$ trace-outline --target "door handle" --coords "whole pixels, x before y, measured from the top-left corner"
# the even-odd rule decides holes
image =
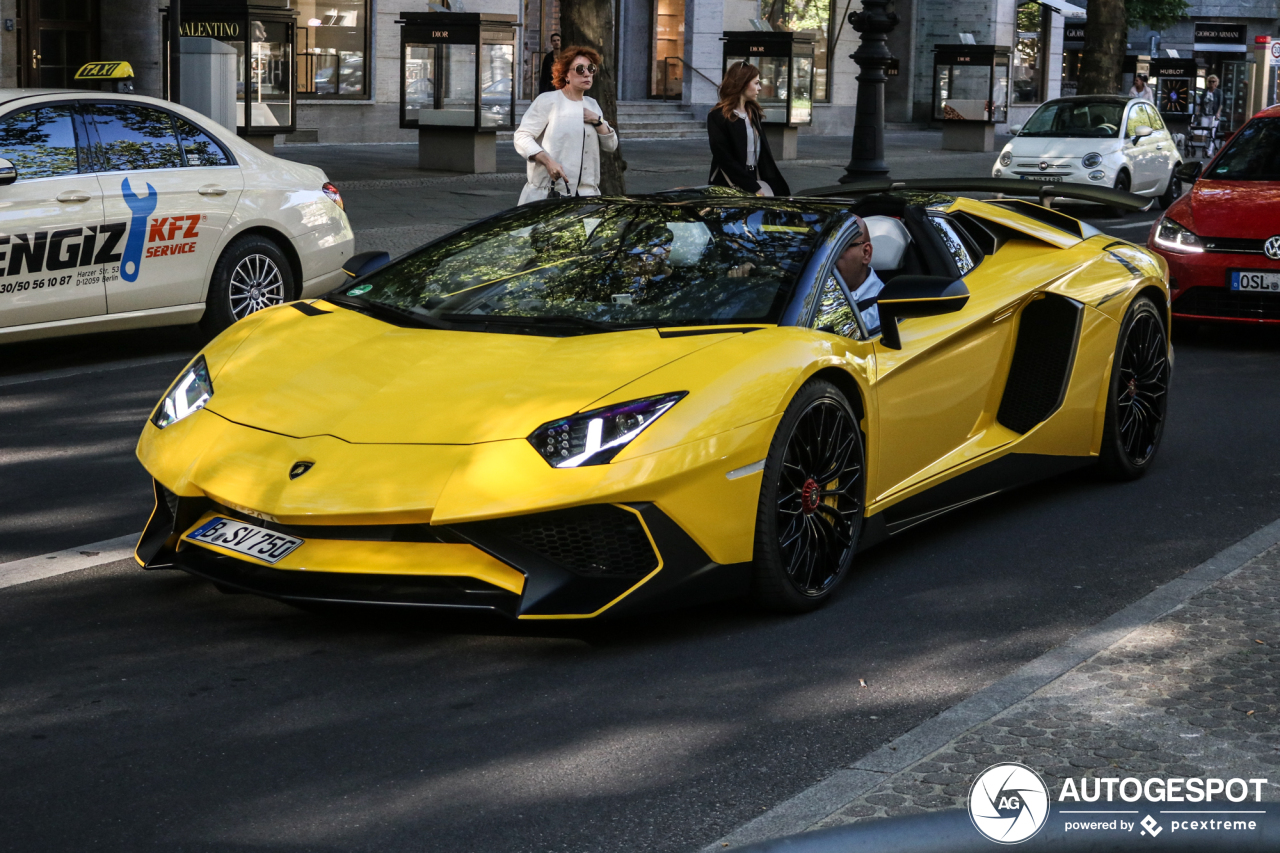
[[[68,190],[61,193],[56,197],[57,201],[64,203],[75,203],[89,201],[92,196],[87,192],[80,190]]]
[[[197,191],[198,193],[205,196],[221,196],[226,194],[227,190],[225,188],[212,184],[201,186]]]
[[[38,60],[42,59],[42,57],[37,51],[33,49],[32,52],[31,66],[33,70],[38,68]]]

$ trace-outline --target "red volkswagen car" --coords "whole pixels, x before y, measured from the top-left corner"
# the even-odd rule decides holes
[[[1248,323],[1280,323],[1280,105],[1260,112],[1244,125],[1202,170],[1195,163],[1184,165],[1183,183],[1194,181],[1193,188],[1174,203],[1152,227],[1147,246],[1164,257],[1169,265],[1173,317],[1185,320]]]

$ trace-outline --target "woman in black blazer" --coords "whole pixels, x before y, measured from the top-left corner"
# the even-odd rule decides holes
[[[758,103],[760,87],[759,70],[746,62],[737,62],[730,68],[719,89],[720,100],[708,115],[707,128],[712,157],[711,172],[708,181],[713,185],[734,187],[762,195],[788,196],[790,191],[774,160],[762,128],[763,113]]]

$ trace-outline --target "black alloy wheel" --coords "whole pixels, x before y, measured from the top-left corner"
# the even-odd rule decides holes
[[[1159,197],[1158,202],[1161,209],[1166,210],[1179,198],[1182,193],[1182,188],[1180,180],[1176,173],[1171,172],[1168,185],[1165,192]]]
[[[1167,333],[1163,316],[1153,302],[1146,297],[1138,297],[1132,304],[1121,327],[1112,372],[1100,458],[1101,470],[1110,479],[1131,480],[1143,476],[1155,457],[1164,429],[1170,373]]]
[[[755,599],[769,609],[794,613],[812,610],[824,603],[847,574],[854,557],[862,525],[865,490],[864,446],[860,426],[845,396],[833,384],[818,379],[803,386],[788,408],[773,439],[765,465],[756,525]]]

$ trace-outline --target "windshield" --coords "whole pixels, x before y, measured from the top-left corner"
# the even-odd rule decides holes
[[[736,199],[692,204],[625,203],[582,200],[576,204],[519,208],[420,251],[337,292],[381,304],[421,318],[427,324],[440,321],[453,324],[496,322],[510,325],[569,324],[596,330],[634,326],[670,326],[776,322],[796,279],[833,214],[829,211],[802,211],[793,202],[749,203]]]
[[[1066,137],[1089,138],[1115,138],[1119,137],[1124,104],[1112,102],[1080,102],[1058,101],[1044,104],[1031,117],[1020,132],[1018,137]]]
[[[1251,121],[1234,136],[1205,177],[1217,180],[1264,181],[1280,181],[1280,118],[1264,118]]]

